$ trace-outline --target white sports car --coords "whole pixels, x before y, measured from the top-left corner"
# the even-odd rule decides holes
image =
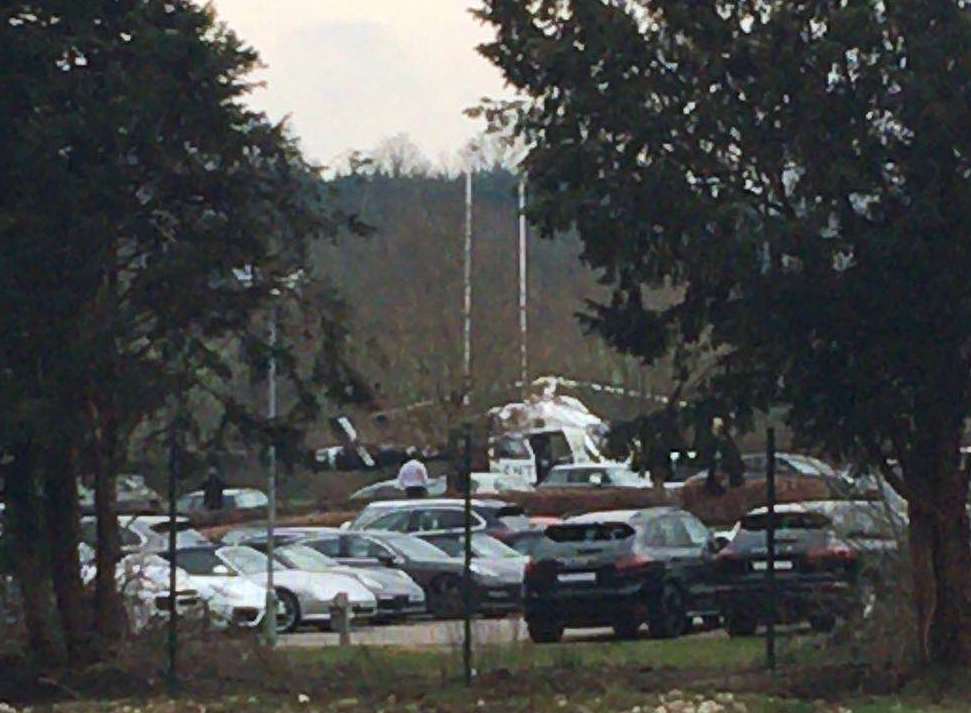
[[[376,596],[354,576],[343,574],[310,572],[285,568],[277,562],[274,566],[274,586],[282,611],[278,613],[278,631],[291,632],[303,623],[325,626],[329,624],[334,600],[339,593],[346,593],[351,609],[351,617],[355,622],[373,618],[378,610]],[[211,550],[230,570],[246,580],[261,584],[266,581],[267,559],[263,553],[247,546],[226,546]]]

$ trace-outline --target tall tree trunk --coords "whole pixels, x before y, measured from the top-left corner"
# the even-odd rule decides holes
[[[39,661],[49,664],[58,664],[67,659],[57,629],[57,618],[53,607],[46,531],[43,525],[43,511],[35,480],[32,448],[29,444],[14,448],[14,461],[5,473],[6,512],[5,520],[14,561],[14,572],[21,591],[22,606],[31,654]]]
[[[83,654],[88,642],[89,629],[80,573],[79,552],[79,510],[76,467],[68,449],[63,448],[50,459],[45,469],[46,503],[46,520],[51,552],[51,574],[66,645],[69,654],[73,660]]]
[[[96,527],[97,532],[95,598],[95,627],[102,644],[107,645],[120,639],[124,633],[124,622],[123,609],[116,582],[116,569],[120,556],[120,543],[117,514],[115,425],[109,413],[99,407],[92,401],[89,406],[94,428],[95,501]]]
[[[927,447],[915,449],[915,456],[904,472],[913,492],[909,505],[910,527],[910,551],[913,574],[913,589],[921,657],[925,663],[941,666],[968,666],[971,662],[971,534],[967,512],[968,492],[968,474],[959,468],[958,457],[961,430],[956,426],[936,433],[941,437],[921,439]]]

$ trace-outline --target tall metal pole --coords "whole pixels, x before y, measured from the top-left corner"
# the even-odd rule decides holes
[[[766,585],[768,604],[768,618],[766,630],[766,663],[769,670],[774,670],[776,665],[775,638],[775,625],[777,613],[776,602],[775,569],[775,506],[776,502],[775,481],[775,439],[774,428],[769,427],[767,431],[767,469],[766,478],[767,512],[768,518],[766,531],[767,551]]]
[[[471,428],[469,424],[464,425],[464,451],[463,474],[464,496],[464,541],[463,594],[464,636],[463,645],[463,662],[464,678],[466,686],[470,686],[472,681],[472,629],[471,625],[472,599],[471,562],[472,558],[471,531],[472,514],[471,503]]]
[[[266,610],[264,618],[264,629],[267,645],[272,648],[277,642],[276,600],[273,575],[274,549],[274,532],[276,516],[276,454],[275,443],[271,441],[268,454],[268,512],[267,535]],[[268,419],[272,428],[277,414],[277,401],[276,378],[277,366],[275,356],[275,350],[277,339],[277,309],[275,304],[271,311],[269,342],[270,352],[268,375]]]
[[[472,299],[471,266],[472,258],[472,176],[471,169],[466,172],[465,193],[465,235],[464,258],[464,343],[463,366],[463,405],[469,405],[472,382],[471,369],[471,321]]]
[[[168,686],[173,696],[178,688],[177,659],[178,641],[178,628],[176,602],[177,581],[176,544],[177,537],[176,484],[179,474],[180,461],[179,446],[179,430],[182,426],[182,394],[178,393],[177,398],[176,414],[171,427],[169,449],[169,477],[168,488],[169,510],[168,556],[169,562],[169,589],[168,656]]]
[[[526,180],[524,176],[519,183],[519,304],[521,343],[520,347],[521,355],[521,393],[524,401],[527,395],[528,387],[528,352],[527,329],[527,248],[526,202]]]

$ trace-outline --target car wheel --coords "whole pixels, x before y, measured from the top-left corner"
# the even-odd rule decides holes
[[[455,618],[464,615],[464,606],[461,580],[456,577],[442,577],[433,582],[430,600],[430,608],[434,616],[438,618]]]
[[[527,623],[528,632],[531,640],[535,643],[554,643],[559,642],[562,638],[564,631],[563,625],[555,621],[547,619],[529,619]]]
[[[727,614],[724,618],[725,629],[730,637],[744,637],[753,636],[756,632],[758,625],[758,621],[756,617],[750,614],[734,611]]]
[[[686,608],[682,591],[676,584],[669,582],[664,584],[652,610],[649,626],[651,636],[655,638],[676,638],[685,632],[685,623],[687,619]]]
[[[290,633],[296,630],[299,625],[301,617],[299,602],[294,594],[287,590],[279,589],[275,591],[277,598],[283,606],[283,612],[277,615],[277,624],[276,628],[278,633]]]
[[[836,618],[830,614],[818,614],[809,616],[809,623],[812,630],[818,633],[826,633],[830,632],[835,628],[836,622]]]
[[[632,618],[627,618],[614,623],[612,627],[615,635],[618,639],[631,640],[638,638],[638,634],[641,624],[639,620]]]

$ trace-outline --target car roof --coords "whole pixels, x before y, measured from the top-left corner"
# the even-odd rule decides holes
[[[132,515],[117,515],[118,522],[121,527],[129,527],[133,524],[138,523],[143,523],[150,526],[155,524],[168,523],[171,518],[167,515],[145,515],[136,514]],[[97,520],[97,515],[86,515],[81,518],[81,522],[92,522]],[[177,523],[186,523],[190,522],[188,518],[182,515],[177,515],[175,519]]]
[[[455,506],[460,507],[464,506],[464,500],[460,498],[423,498],[419,499],[409,499],[387,500],[368,504],[366,509],[393,509],[397,508],[404,509],[423,507]],[[472,498],[471,502],[472,506],[489,507],[500,507],[515,506],[515,504],[496,499],[488,499]]]
[[[855,506],[860,507],[878,507],[882,505],[878,500],[853,500],[829,499],[827,500],[819,500],[792,502],[777,504],[774,509],[777,513],[803,512],[816,511],[823,511],[829,508],[844,506],[849,507]],[[745,515],[754,515],[765,514],[769,510],[765,505],[748,511]]]
[[[573,470],[594,469],[615,468],[630,469],[627,464],[619,462],[606,461],[604,462],[590,462],[563,464],[554,466],[551,470]]]
[[[659,515],[674,512],[682,512],[680,508],[673,506],[657,506],[648,508],[636,509],[595,511],[565,518],[564,524],[579,524],[595,522],[627,522],[641,518],[647,515]]]

